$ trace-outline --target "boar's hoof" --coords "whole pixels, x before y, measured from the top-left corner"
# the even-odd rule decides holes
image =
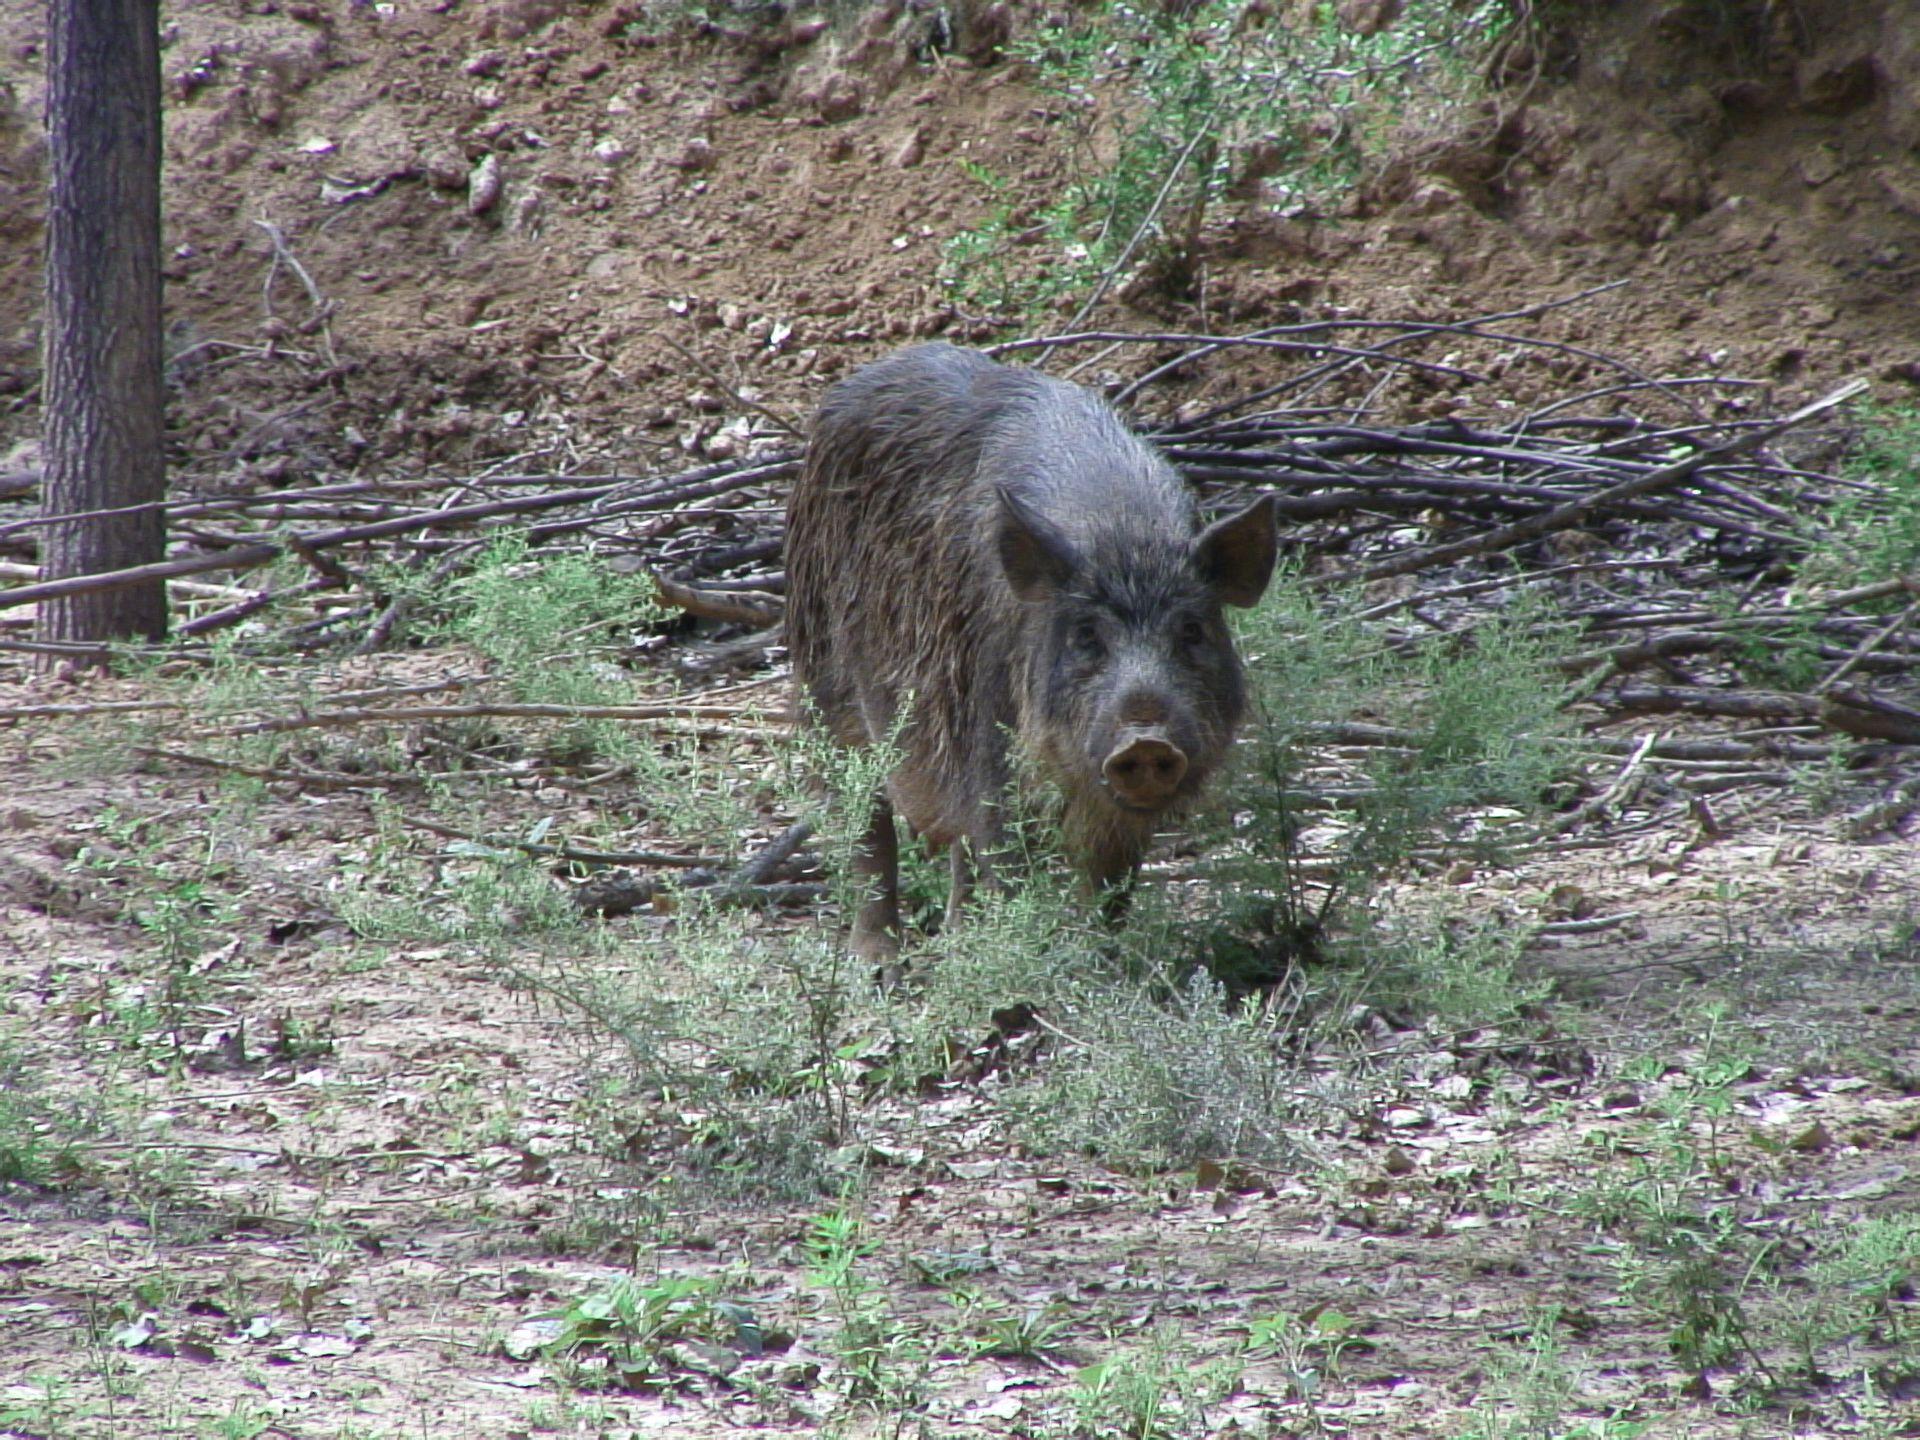
[[[1174,798],[1188,768],[1187,756],[1159,732],[1127,731],[1103,764],[1102,773],[1113,794],[1124,806],[1155,810],[1164,806]]]

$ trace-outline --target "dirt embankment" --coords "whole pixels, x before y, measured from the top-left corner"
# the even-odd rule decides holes
[[[414,6],[224,0],[166,7],[168,274],[178,455],[187,473],[243,486],[352,469],[460,468],[511,455],[560,466],[594,454],[633,466],[661,449],[726,454],[733,388],[800,417],[830,378],[912,336],[988,339],[998,332],[951,307],[935,276],[943,240],[980,219],[988,200],[957,162],[974,159],[1008,180],[1017,199],[1058,192],[1075,162],[1020,63],[995,58],[994,43],[1030,17],[1003,6],[963,8],[963,24],[889,4],[831,24],[811,10],[703,36],[636,5],[493,0]],[[1894,401],[1911,397],[1920,374],[1920,16],[1898,0],[1733,6],[1638,1],[1509,46],[1488,104],[1419,134],[1336,215],[1282,218],[1254,197],[1217,211],[1192,299],[1109,302],[1108,323],[1232,327],[1333,314],[1447,319],[1503,311],[1621,278],[1630,284],[1542,320],[1536,333],[1673,374],[1744,374],[1798,394],[1864,372]],[[29,463],[37,419],[42,11],[10,6],[0,30],[0,462]],[[1486,410],[1580,387],[1589,366],[1570,351],[1516,355],[1461,391],[1408,390],[1408,408]],[[1249,378],[1239,362],[1185,384],[1235,389]]]

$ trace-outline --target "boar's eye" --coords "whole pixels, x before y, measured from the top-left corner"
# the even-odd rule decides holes
[[[1075,623],[1069,635],[1069,645],[1076,656],[1087,659],[1099,659],[1105,652],[1105,646],[1098,625],[1091,620],[1082,620]]]
[[[1189,616],[1181,622],[1178,631],[1179,642],[1184,648],[1199,648],[1207,642],[1208,632],[1206,625],[1201,619]]]

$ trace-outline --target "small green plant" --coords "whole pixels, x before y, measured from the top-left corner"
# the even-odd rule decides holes
[[[1557,1334],[1562,1320],[1557,1306],[1541,1309],[1519,1345],[1497,1351],[1490,1359],[1488,1388],[1475,1407],[1474,1418],[1459,1440],[1630,1440],[1649,1431],[1652,1421],[1632,1421],[1613,1410],[1602,1417],[1571,1419],[1567,1412],[1581,1407],[1579,1377],[1568,1358]]]
[[[1316,1418],[1327,1380],[1337,1379],[1343,1355],[1356,1344],[1354,1319],[1337,1311],[1318,1307],[1298,1315],[1279,1312],[1252,1321],[1245,1347],[1248,1356],[1278,1358],[1285,1372],[1290,1392]]]
[[[667,617],[648,577],[618,574],[592,556],[572,552],[535,558],[524,536],[512,535],[492,542],[473,571],[452,584],[453,611],[444,623],[452,635],[475,646],[504,669],[522,700],[590,704],[626,694],[623,676],[602,667],[601,654],[630,646],[635,632]]]
[[[961,169],[984,193],[989,208],[971,229],[958,231],[943,243],[939,277],[942,286],[960,305],[998,310],[1020,308],[1025,298],[1009,264],[1009,251],[1014,241],[1015,226],[1008,182],[991,169],[972,160],[962,160]]]
[[[252,1440],[277,1427],[273,1412],[257,1406],[248,1399],[240,1398],[233,1402],[227,1414],[200,1427],[199,1434],[207,1440]]]
[[[1070,1328],[1070,1321],[1062,1308],[1055,1304],[1026,1306],[1018,1311],[1002,1309],[977,1316],[979,1324],[972,1343],[975,1355],[1008,1358],[1038,1358],[1054,1348]]]
[[[79,848],[68,869],[113,889],[124,916],[144,939],[141,967],[111,998],[109,1007],[119,1032],[134,1046],[171,1049],[175,1058],[211,1026],[226,1018],[214,1001],[234,977],[216,973],[210,956],[232,932],[233,906],[221,887],[229,869],[218,853],[222,840],[212,831],[185,842],[162,821],[109,808],[92,825],[97,838]]]
[[[556,1317],[560,1330],[546,1348],[548,1354],[566,1360],[575,1383],[608,1385],[633,1390],[658,1378],[667,1367],[661,1352],[669,1345],[686,1339],[719,1344],[731,1339],[735,1326],[729,1322],[726,1309],[716,1301],[714,1281],[693,1277],[670,1277],[647,1281],[625,1278],[570,1303]]]
[[[1194,1440],[1213,1433],[1209,1411],[1236,1389],[1242,1372],[1238,1361],[1227,1359],[1202,1360],[1168,1334],[1156,1334],[1146,1345],[1079,1370],[1071,1396],[1076,1418],[1074,1434],[1092,1440]]]
[[[0,1401],[0,1428],[50,1440],[61,1440],[86,1433],[87,1423],[103,1413],[97,1405],[73,1395],[63,1377],[48,1373],[30,1373],[10,1388],[15,1398]]]
[[[856,1216],[843,1209],[817,1215],[809,1224],[806,1265],[813,1280],[825,1291],[834,1330],[826,1344],[844,1368],[843,1390],[848,1401],[888,1417],[898,1433],[903,1433],[913,1416],[923,1407],[928,1393],[930,1348],[916,1329],[894,1314],[881,1287],[867,1274],[866,1263],[876,1249]]]
[[[81,1143],[96,1127],[92,1106],[55,1101],[45,1087],[45,1077],[29,1064],[24,1047],[13,1041],[0,1042],[0,1190],[9,1185],[47,1185],[79,1168]]]
[[[1655,1119],[1643,1153],[1629,1155],[1625,1164],[1604,1165],[1574,1195],[1574,1210],[1621,1242],[1614,1258],[1624,1297],[1667,1325],[1669,1346],[1678,1361],[1697,1375],[1749,1361],[1770,1386],[1774,1376],[1761,1350],[1754,1302],[1778,1274],[1781,1257],[1779,1239],[1754,1226],[1726,1181],[1730,1164],[1723,1132],[1733,1102],[1732,1085],[1751,1071],[1750,1061],[1723,1035],[1721,1015],[1709,1011],[1699,1053],[1678,1071],[1653,1058],[1625,1068],[1626,1078],[1664,1086],[1651,1106]]]

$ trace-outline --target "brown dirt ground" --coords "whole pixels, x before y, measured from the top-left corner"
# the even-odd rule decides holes
[[[580,1140],[594,1070],[574,1029],[450,949],[400,948],[376,965],[341,932],[329,897],[383,822],[364,794],[272,785],[240,822],[213,778],[178,763],[96,771],[75,725],[0,729],[0,962],[6,1018],[71,1074],[101,1074],[151,1107],[146,1166],[178,1157],[180,1175],[0,1197],[0,1434],[248,1435],[230,1417],[290,1436],[815,1433],[834,1377],[826,1299],[800,1263],[807,1208],[732,1210],[663,1189],[664,1216],[610,1242],[602,1216],[633,1210]],[[953,161],[977,156],[1036,197],[1059,185],[1065,162],[1016,67],[910,60],[912,14],[776,46],[687,34],[629,4],[215,0],[167,6],[169,318],[178,355],[173,437],[184,483],[208,488],[492,466],[642,465],[712,448],[738,388],[799,417],[829,380],[909,336],[990,337],[947,305],[932,277],[942,239],[978,218],[982,199]],[[1333,315],[1457,320],[1627,279],[1630,284],[1539,320],[1533,332],[1672,374],[1746,374],[1777,404],[1865,373],[1888,400],[1911,401],[1920,372],[1920,23],[1899,0],[1781,4],[1758,53],[1726,54],[1686,28],[1706,6],[1623,4],[1513,85],[1499,112],[1423,137],[1343,214],[1281,220],[1249,206],[1218,220],[1196,301],[1102,323],[1235,327]],[[933,1434],[1051,1434],[1075,1367],[1161,1332],[1219,1354],[1255,1315],[1327,1306],[1361,1318],[1368,1341],[1324,1395],[1331,1434],[1462,1436],[1491,1360],[1545,1303],[1563,1306],[1591,1400],[1617,1398],[1669,1436],[1866,1434],[1867,1420],[1821,1398],[1751,1416],[1690,1391],[1579,1225],[1499,1195],[1563,1189],[1602,1140],[1638,1146],[1661,1083],[1592,1085],[1543,1065],[1476,1087],[1474,1053],[1385,1029],[1382,1039],[1438,1058],[1355,1087],[1353,1124],[1308,1138],[1320,1165],[1297,1174],[1130,1176],[1009,1146],[988,1094],[963,1089],[885,1120],[865,1205],[887,1291],[904,1314],[945,1312],[908,1257],[978,1249],[982,1289],[1017,1306],[1059,1302],[1075,1325],[1050,1362],[940,1357]],[[1777,1205],[1870,1214],[1920,1208],[1920,1005],[1912,940],[1920,871],[1910,840],[1841,838],[1829,806],[1794,788],[1740,792],[1708,834],[1659,789],[1628,798],[1596,849],[1409,889],[1526,923],[1577,895],[1616,928],[1537,942],[1530,959],[1595,1019],[1595,1053],[1718,996],[1778,1042],[1733,1089],[1741,1175]],[[638,1264],[647,1273],[716,1275],[796,1338],[722,1386],[688,1370],[664,1394],[561,1397],[541,1365],[502,1353],[502,1335]],[[139,936],[112,881],[71,866],[111,816],[166,816],[172,847],[205,846],[239,903],[230,944],[202,958],[225,1014],[199,1028],[191,1067],[120,1050],[104,1021]],[[0,472],[31,464],[36,420],[40,10],[0,11]],[[1610,374],[1574,356],[1515,352],[1475,386],[1395,380],[1384,404],[1408,413],[1524,406]],[[1258,1361],[1200,1434],[1309,1434],[1311,1420],[1274,1361]],[[328,688],[416,681],[454,663],[438,656],[363,661],[325,677]],[[1258,368],[1238,361],[1164,393],[1164,404],[1244,389]],[[591,799],[529,784],[517,829],[544,813],[585,822]],[[470,176],[492,156],[503,190],[484,215],[468,211]],[[51,699],[139,699],[137,682],[103,680]],[[324,304],[317,308],[256,221],[276,225]],[[0,677],[0,706],[50,699],[16,670]],[[152,1311],[159,1343],[117,1345],[114,1331]],[[655,961],[639,919],[629,965]],[[222,1068],[244,1021],[248,1064]]]
[[[34,1073],[97,1076],[133,1129],[87,1153],[88,1183],[0,1193],[1,1435],[205,1435],[234,1414],[288,1436],[817,1433],[846,1373],[829,1349],[833,1309],[803,1262],[807,1222],[826,1202],[739,1205],[671,1180],[674,1138],[699,1122],[667,1096],[612,1119],[630,1152],[609,1158],[593,1094],[618,1055],[593,1030],[535,1003],[457,945],[356,943],[339,920],[340,879],[381,842],[381,810],[367,793],[277,781],[244,806],[204,770],[165,762],[133,774],[88,759],[126,720],[16,724],[0,865],[0,973],[13,1034],[33,1037]],[[1683,1071],[1623,1078],[1622,1061],[1650,1050],[1678,1067],[1707,1059],[1700,1015],[1723,1004],[1751,1054],[1712,1142],[1749,1202],[1773,1216],[1913,1214],[1920,1197],[1920,990],[1911,936],[1920,905],[1920,858],[1907,840],[1839,840],[1831,798],[1760,785],[1719,797],[1711,838],[1656,776],[1555,854],[1407,883],[1387,904],[1410,915],[1440,907],[1525,928],[1570,914],[1618,923],[1534,940],[1521,974],[1552,980],[1582,1036],[1474,1037],[1368,1020],[1358,1068],[1332,1061],[1319,1079],[1348,1117],[1300,1134],[1301,1167],[1139,1175],[1020,1147],[995,1106],[996,1077],[865,1110],[867,1262],[900,1328],[958,1323],[922,1267],[967,1261],[973,1288],[1015,1311],[1053,1306],[1070,1324],[1043,1362],[935,1353],[928,1434],[1060,1435],[1076,1368],[1159,1342],[1180,1353],[1220,1357],[1262,1316],[1330,1310],[1356,1319],[1360,1341],[1318,1400],[1331,1434],[1467,1436],[1497,1368],[1550,1305],[1581,1386],[1580,1416],[1617,1404],[1664,1436],[1890,1435],[1818,1391],[1751,1415],[1690,1389],[1653,1320],[1622,1301],[1609,1245],[1567,1208],[1596,1156],[1658,1155],[1658,1104]],[[510,1346],[516,1334],[597,1287],[630,1274],[716,1278],[781,1341],[719,1381],[694,1356],[659,1389],[602,1395],[556,1387],[553,1367]],[[116,1015],[143,985],[140,876],[163,864],[206,875],[233,904],[219,943],[193,960],[201,997],[182,1031],[134,1039]],[[1262,1358],[1189,1434],[1292,1435],[1314,1423],[1278,1358]],[[661,840],[625,823],[643,797],[535,787],[491,800],[490,823],[512,834],[549,815],[567,835],[614,823],[626,844]],[[634,918],[612,966],[639,986],[674,966],[662,919]],[[334,689],[439,679],[448,656],[356,662],[326,678]],[[124,857],[131,818],[152,818],[159,851],[123,871],[81,862],[81,846]],[[151,694],[133,681],[100,681],[62,698],[100,702]],[[0,707],[46,699],[45,686],[5,684]],[[806,922],[743,917],[743,943],[765,926]],[[167,721],[162,743],[195,747]]]

